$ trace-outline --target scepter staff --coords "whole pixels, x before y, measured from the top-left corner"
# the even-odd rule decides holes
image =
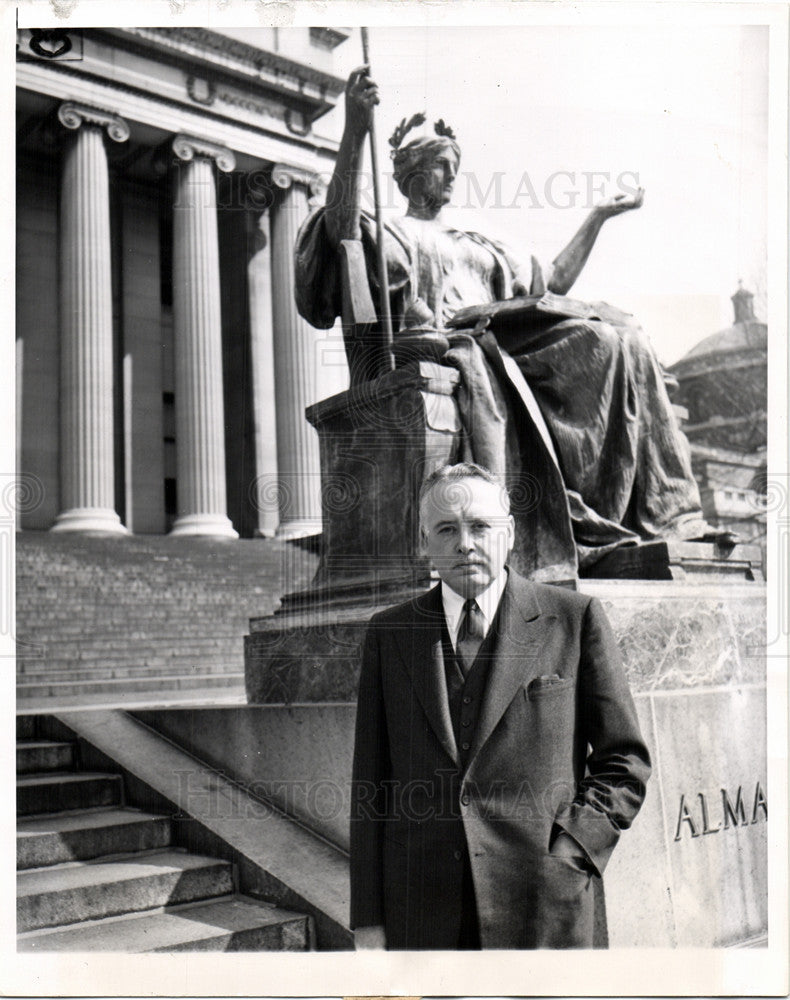
[[[393,344],[393,333],[389,294],[388,276],[384,246],[384,235],[380,191],[374,112],[371,107],[369,131],[370,152],[373,186],[376,232],[378,275],[379,279],[380,309],[384,338],[385,357],[390,370],[394,369]],[[368,29],[361,26],[361,38],[364,63],[370,68]]]

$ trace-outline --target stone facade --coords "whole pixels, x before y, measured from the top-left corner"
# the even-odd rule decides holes
[[[321,508],[317,434],[304,419],[304,408],[346,387],[341,335],[314,331],[295,315],[291,256],[294,235],[333,167],[338,138],[324,117],[341,95],[344,81],[334,74],[335,50],[350,33],[304,28],[239,32],[190,27],[22,30],[18,34],[17,81],[18,160],[17,433],[19,475],[41,487],[42,503],[20,513],[20,528],[33,529],[251,536],[286,531],[289,537],[320,532]],[[321,364],[330,351],[337,364]]]

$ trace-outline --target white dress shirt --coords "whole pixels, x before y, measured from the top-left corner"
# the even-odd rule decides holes
[[[466,598],[460,595],[442,581],[441,586],[443,608],[450,639],[455,652],[456,644]],[[497,578],[480,594],[475,599],[484,618],[485,632],[487,636],[496,614],[507,580],[507,572],[504,568]]]

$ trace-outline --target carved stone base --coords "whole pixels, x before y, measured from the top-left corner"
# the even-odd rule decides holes
[[[275,615],[250,619],[250,634],[245,637],[245,684],[248,704],[288,704],[308,702],[348,702],[356,700],[361,646],[369,619],[377,611],[410,598],[416,592],[394,589],[379,603],[363,599],[320,602],[315,594],[310,605],[299,608],[296,601],[298,595]]]
[[[455,459],[462,429],[453,397],[460,373],[434,362],[418,361],[307,408],[307,418],[318,430],[321,460],[323,533],[321,561],[313,585],[307,592],[284,597],[284,606],[320,603],[336,595],[347,599],[364,595],[369,601],[394,589],[413,587],[428,579],[428,570],[419,548],[418,494],[422,481],[433,470]]]
[[[588,579],[697,580],[717,579],[763,581],[762,554],[759,546],[744,544],[724,547],[712,542],[653,541],[631,546],[622,546],[601,559],[583,575]]]

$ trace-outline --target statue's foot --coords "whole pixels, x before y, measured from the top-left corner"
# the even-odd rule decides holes
[[[736,532],[719,529],[711,529],[711,531],[704,534],[699,540],[705,542],[711,542],[720,548],[729,551],[733,549],[740,541],[740,535]]]
[[[740,535],[733,531],[712,526],[700,516],[680,519],[664,536],[667,540],[708,543],[726,551],[731,551],[740,541]]]

